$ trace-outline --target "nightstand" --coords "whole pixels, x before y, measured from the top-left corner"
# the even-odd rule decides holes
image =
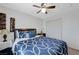
[[[0,42],[0,50],[7,49],[5,48],[12,47],[12,42],[7,40],[6,42]]]
[[[0,55],[12,55],[12,41],[8,40],[5,42],[0,42]]]
[[[37,33],[37,35],[42,35],[46,37],[46,33]]]

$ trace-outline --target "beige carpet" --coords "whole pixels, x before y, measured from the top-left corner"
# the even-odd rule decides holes
[[[79,55],[79,50],[74,49],[70,48],[68,48],[68,54],[71,55]]]

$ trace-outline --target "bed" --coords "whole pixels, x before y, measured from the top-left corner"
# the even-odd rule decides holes
[[[43,37],[43,36],[35,36],[36,35],[36,29],[17,29],[15,30],[15,38],[16,39],[13,45],[12,50],[14,55],[15,54],[15,55],[67,55],[68,54],[68,48],[67,48],[67,45],[66,42],[62,41],[62,40],[58,40],[59,39],[49,38],[49,37]],[[27,33],[27,32],[31,34],[33,34],[31,36],[34,36],[34,37],[31,37],[29,36],[29,38],[28,37],[26,38],[26,36],[28,36],[29,35],[23,34],[23,33]],[[19,34],[19,36],[17,36],[16,31],[18,31]],[[19,32],[22,32],[22,33],[19,33]],[[18,39],[17,37],[19,37]],[[22,34],[20,35],[20,34]],[[20,37],[20,36],[22,36]],[[32,33],[31,32],[32,32]],[[23,34],[23,35],[22,35]],[[23,37],[22,37],[23,36]]]

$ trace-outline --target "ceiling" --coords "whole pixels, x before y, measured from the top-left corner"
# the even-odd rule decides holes
[[[57,8],[48,10],[48,14],[41,13],[37,14],[36,12],[40,9],[32,6],[35,5],[40,5],[42,3],[3,3],[1,4],[0,5],[7,7],[8,8],[9,8],[22,12],[33,16],[36,17],[46,20],[47,19],[52,19],[52,17],[65,13],[76,9],[79,9],[79,4],[77,3],[51,3],[52,5],[56,5],[56,7]]]

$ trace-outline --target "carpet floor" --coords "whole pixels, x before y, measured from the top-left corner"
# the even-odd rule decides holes
[[[68,48],[68,55],[79,55],[79,50],[74,49],[72,48]]]

